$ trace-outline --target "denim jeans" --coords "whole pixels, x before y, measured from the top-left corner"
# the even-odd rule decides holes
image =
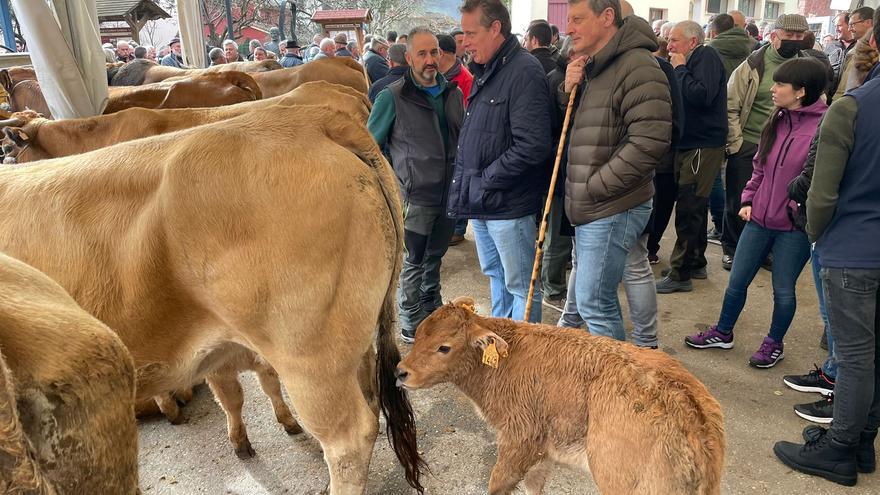
[[[648,234],[644,234],[638,240],[627,255],[623,282],[630,311],[630,318],[633,324],[632,340],[634,344],[647,347],[659,345],[657,334],[657,309],[656,286],[653,272],[647,259],[647,252]],[[577,282],[577,256],[575,247],[572,254],[573,266],[569,279],[566,304],[558,322],[557,326],[569,328],[582,328],[585,322],[578,312],[576,288]]]
[[[837,369],[837,364],[834,352],[834,342],[829,323],[825,303],[824,291],[821,276],[821,263],[819,254],[813,249],[811,254],[812,270],[815,288],[816,288],[820,315],[824,324],[824,331],[827,337],[828,351],[828,357],[822,367],[823,372],[832,380],[836,379]]]
[[[487,220],[471,219],[471,225],[475,236],[477,251],[482,271],[490,280],[492,316],[519,320],[523,320],[535,255],[537,232],[534,214],[521,218],[506,220]],[[536,283],[530,317],[531,322],[541,322],[541,292],[540,283]]]
[[[553,199],[546,231],[541,273],[541,278],[544,296],[554,298],[564,295],[566,291],[566,276],[567,264],[570,258],[572,247],[572,237],[559,234],[563,218],[564,198],[556,195]]]
[[[578,262],[576,284],[577,308],[591,334],[625,340],[625,333],[617,290],[623,278],[627,255],[643,232],[650,216],[652,202],[650,200],[626,211],[575,227]]]
[[[874,432],[880,427],[880,337],[880,269],[853,269],[824,267],[821,272],[825,294],[825,302],[830,325],[835,338],[835,352],[838,362],[838,369],[835,390],[833,421],[830,430],[832,438],[844,444],[852,445],[858,442],[861,431]]]
[[[746,302],[747,290],[768,254],[772,252],[774,256],[772,279],[774,304],[769,336],[777,342],[782,342],[796,311],[796,299],[795,288],[796,282],[810,256],[810,243],[805,233],[800,231],[782,231],[767,229],[752,221],[747,223],[740,236],[718,324],[719,331],[726,333],[732,332],[738,318]]]
[[[712,221],[716,230],[719,232],[723,232],[723,222],[725,202],[725,192],[722,177],[723,170],[720,170],[716,177],[710,194],[709,203],[709,208]]]
[[[468,218],[462,218],[455,221],[454,234],[463,236],[466,232],[468,223]]]
[[[739,152],[728,157],[725,173],[725,208],[721,241],[724,254],[734,256],[745,222],[738,216],[741,208],[741,196],[753,172],[753,159],[758,149],[757,144],[743,142]]]
[[[405,255],[399,281],[398,294],[398,311],[400,329],[413,332],[427,316],[442,304],[440,292],[440,275],[441,261],[448,248],[454,226],[454,221],[446,217],[444,208],[436,208],[405,204],[404,215],[404,239]]]

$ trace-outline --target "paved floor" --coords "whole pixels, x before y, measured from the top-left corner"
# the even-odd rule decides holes
[[[775,440],[797,440],[806,423],[794,415],[792,405],[819,399],[818,395],[797,393],[783,386],[782,375],[805,372],[824,359],[818,344],[821,329],[815,293],[808,267],[802,275],[798,287],[799,310],[786,340],[786,359],[772,370],[754,370],[747,365],[748,356],[757,348],[769,325],[772,299],[770,273],[762,270],[751,288],[749,301],[737,327],[737,347],[730,351],[686,349],[682,337],[716,321],[728,273],[720,268],[720,247],[709,245],[709,280],[695,282],[694,293],[659,296],[661,349],[675,357],[704,382],[720,402],[725,414],[728,445],[723,491],[727,494],[880,494],[880,474],[862,475],[857,486],[849,489],[791,471],[776,460],[771,449]],[[140,427],[140,482],[144,494],[314,494],[326,487],[328,476],[318,443],[304,434],[290,438],[277,423],[253,376],[245,375],[246,401],[245,415],[256,457],[245,461],[236,458],[226,438],[225,417],[205,386],[199,388],[193,402],[185,408],[187,423],[176,427],[160,419],[144,421]],[[447,385],[412,394],[418,424],[420,445],[433,471],[426,484],[428,494],[484,494],[495,457],[493,438],[464,397]],[[444,299],[466,294],[477,298],[480,313],[488,313],[488,281],[480,274],[471,234],[465,243],[450,249],[443,266]],[[370,471],[369,494],[409,494],[409,490],[384,436],[379,436]],[[588,475],[558,467],[544,492],[551,494],[598,494]],[[554,323],[559,313],[544,307],[544,322]],[[664,255],[671,247],[667,238]],[[631,462],[639,462],[636,452]]]

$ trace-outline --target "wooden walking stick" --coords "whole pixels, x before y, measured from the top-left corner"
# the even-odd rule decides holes
[[[536,246],[536,253],[524,315],[524,321],[528,322],[530,316],[535,288],[535,284],[540,270],[543,247],[545,236],[559,169],[563,153],[573,106],[575,100],[577,89],[576,85],[570,94],[565,115],[559,143],[546,201],[544,207],[542,219]]]

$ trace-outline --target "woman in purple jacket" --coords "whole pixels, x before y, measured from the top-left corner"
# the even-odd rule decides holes
[[[788,211],[797,207],[788,199],[787,186],[804,168],[811,140],[827,107],[820,98],[827,84],[826,68],[814,58],[800,58],[787,61],[778,67],[773,76],[772,96],[775,108],[763,131],[757,153],[753,160],[753,174],[742,195],[742,207],[739,214],[747,223],[738,244],[719,320],[705,332],[686,337],[685,344],[699,349],[710,348],[732,349],[733,345],[733,329],[745,303],[748,288],[768,253],[774,253],[772,277],[774,305],[769,334],[748,362],[759,369],[772,367],[783,358],[783,340],[796,311],[795,284],[810,255],[810,244],[805,233],[794,228]]]

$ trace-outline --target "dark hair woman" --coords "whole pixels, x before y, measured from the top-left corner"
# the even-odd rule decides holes
[[[739,240],[718,323],[704,332],[686,338],[686,344],[696,348],[720,348],[729,349],[733,347],[733,329],[745,303],[748,288],[769,253],[773,253],[774,258],[772,277],[774,300],[773,313],[769,334],[748,362],[754,367],[770,368],[783,358],[783,339],[790,325],[796,310],[795,284],[810,255],[810,244],[805,233],[795,228],[790,219],[789,211],[793,206],[787,195],[787,186],[804,168],[811,140],[827,107],[821,97],[827,84],[827,71],[820,61],[810,58],[798,58],[787,61],[778,67],[773,76],[772,97],[776,106],[762,133],[758,151],[753,161],[753,174],[742,195],[741,217],[748,222]]]

